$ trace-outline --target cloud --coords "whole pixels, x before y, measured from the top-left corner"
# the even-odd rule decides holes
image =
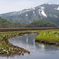
[[[59,0],[49,0],[49,3],[58,4],[59,4]]]
[[[44,3],[52,2],[52,0],[0,0],[0,13],[4,13],[13,11],[17,11],[30,7],[35,7]],[[55,0],[53,0],[53,1],[54,1]]]

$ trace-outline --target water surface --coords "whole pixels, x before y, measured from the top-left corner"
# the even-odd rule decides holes
[[[20,55],[22,56],[17,55],[10,57],[1,57],[0,55],[0,59],[59,59],[59,47],[51,46],[46,45],[42,44],[35,43],[35,39],[34,39],[37,34],[25,34],[25,35],[14,38],[9,40],[9,42],[16,46],[23,47],[28,50],[30,50],[31,54],[30,52],[30,55],[26,54],[24,56]]]

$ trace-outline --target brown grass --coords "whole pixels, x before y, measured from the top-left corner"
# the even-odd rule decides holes
[[[31,28],[0,28],[0,32],[4,32],[13,31],[20,31],[31,30],[42,30],[53,29],[59,29],[59,27],[33,27]]]

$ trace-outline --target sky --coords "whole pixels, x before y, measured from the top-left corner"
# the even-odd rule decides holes
[[[0,14],[9,12],[18,11],[22,10],[26,8],[32,8],[45,3],[58,4],[59,4],[59,0],[0,0]]]

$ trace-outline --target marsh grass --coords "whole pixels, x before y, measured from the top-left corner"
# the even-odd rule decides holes
[[[35,38],[35,40],[42,40],[50,42],[58,42],[59,44],[59,30],[45,30],[47,31],[42,31],[38,33],[38,34]]]
[[[19,33],[21,35],[22,33],[22,35],[26,33],[28,33],[39,32],[35,30],[33,31],[27,30],[29,31],[17,31],[5,32],[0,32],[0,54],[7,54],[5,55],[13,54],[17,54],[15,53],[19,54],[23,53],[21,54],[24,55],[24,52],[30,53],[30,51],[28,51],[23,48],[18,47],[13,45],[8,42],[8,39],[13,38],[19,36]]]

